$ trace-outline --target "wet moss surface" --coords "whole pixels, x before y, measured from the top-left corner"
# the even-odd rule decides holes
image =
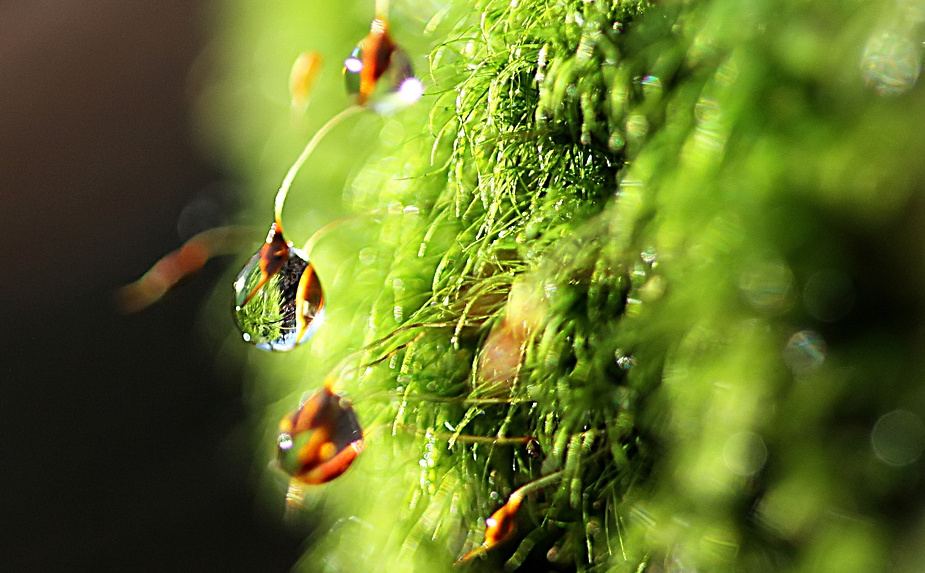
[[[303,562],[307,571],[321,562],[333,570],[449,570],[456,558],[482,543],[486,521],[518,489],[546,477],[542,487],[528,489],[511,538],[461,566],[473,570],[687,571],[912,570],[921,559],[921,454],[925,446],[925,397],[916,350],[921,340],[923,130],[916,129],[925,111],[919,78],[924,9],[912,2],[553,2],[484,0],[430,11],[422,21],[395,2],[396,38],[430,57],[411,58],[426,86],[424,100],[385,120],[364,116],[355,130],[376,143],[342,194],[347,204],[371,222],[311,255],[327,288],[328,320],[306,351],[281,373],[268,359],[252,362],[277,381],[272,399],[318,387],[329,376],[352,400],[368,434],[366,451],[349,472],[322,491],[332,520],[329,533],[316,537]]]

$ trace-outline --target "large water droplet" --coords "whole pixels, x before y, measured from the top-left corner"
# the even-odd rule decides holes
[[[364,105],[379,113],[390,113],[412,104],[423,96],[423,84],[414,76],[410,58],[390,37],[387,23],[381,19],[375,19],[372,24],[370,33],[354,48],[345,60],[343,70],[346,89],[349,94],[355,97],[358,105]]]
[[[299,409],[289,414],[280,422],[279,429],[277,460],[280,468],[297,480],[307,484],[322,484],[334,479],[346,471],[363,449],[363,432],[351,404],[340,396],[333,394],[326,385],[303,402]]]
[[[266,243],[246,264],[234,282],[235,294],[234,318],[244,340],[254,344],[260,349],[274,351],[287,351],[306,341],[312,336],[323,321],[323,293],[319,279],[306,254],[288,244],[273,225]]]

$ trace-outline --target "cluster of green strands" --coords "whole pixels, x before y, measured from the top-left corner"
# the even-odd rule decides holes
[[[331,518],[314,536],[301,566],[310,571],[880,571],[913,571],[925,560],[922,450],[925,446],[925,387],[919,358],[924,272],[921,190],[925,175],[925,99],[918,80],[925,6],[910,2],[723,0],[694,2],[484,0],[452,3],[443,20],[460,19],[430,53],[429,97],[401,116],[402,141],[384,144],[353,180],[348,196],[358,212],[374,210],[381,221],[353,267],[317,263],[331,312],[306,361],[325,356],[367,430],[366,450],[346,475],[325,486]],[[511,310],[507,296],[522,283],[534,323],[515,374],[487,379],[478,370],[491,331]],[[481,543],[486,520],[516,488],[557,471],[562,478],[527,495],[513,540],[468,563],[453,566],[454,559]],[[325,341],[329,327],[357,334],[342,347]],[[349,312],[337,296],[352,292]],[[530,447],[510,438],[535,437]]]

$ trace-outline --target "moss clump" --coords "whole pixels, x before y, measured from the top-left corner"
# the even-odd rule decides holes
[[[915,349],[920,337],[922,261],[905,253],[920,250],[923,167],[925,100],[918,82],[923,9],[912,3],[710,1],[698,3],[486,1],[451,6],[430,22],[435,38],[426,104],[385,123],[382,144],[348,189],[353,208],[378,213],[374,236],[332,256],[313,257],[329,291],[329,317],[295,386],[304,390],[331,373],[351,397],[368,432],[367,450],[353,469],[328,488],[333,515],[346,516],[315,540],[304,561],[305,570],[448,570],[458,556],[482,542],[484,521],[514,490],[543,476],[561,476],[526,497],[514,539],[464,566],[476,570],[845,570],[914,569],[921,557],[925,389]]]

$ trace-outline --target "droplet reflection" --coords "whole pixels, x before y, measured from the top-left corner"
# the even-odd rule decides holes
[[[325,483],[343,474],[362,451],[364,446],[362,429],[351,404],[325,386],[303,402],[299,409],[284,417],[279,426],[278,449],[278,463],[280,468],[301,483],[311,485]]]
[[[262,350],[277,351],[287,351],[308,340],[322,323],[324,299],[320,281],[306,254],[287,243],[275,223],[271,228],[266,242],[244,267],[234,282],[235,294],[234,320],[244,340],[254,344]]]

